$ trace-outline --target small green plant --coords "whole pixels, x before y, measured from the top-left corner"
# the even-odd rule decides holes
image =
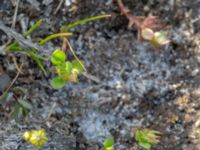
[[[71,62],[70,61],[66,61],[66,55],[63,51],[59,50],[55,50],[52,55],[51,57],[51,61],[53,65],[55,65],[53,70],[57,73],[58,76],[54,78],[50,81],[51,86],[55,89],[57,89],[61,88],[67,83],[71,81],[72,82],[78,82],[78,78],[77,78],[79,74],[83,72],[84,70],[83,66],[79,61],[75,60]]]
[[[50,40],[61,37],[63,40],[62,50],[55,50],[51,56],[51,61],[54,66],[52,67],[52,71],[58,75],[50,81],[51,86],[55,89],[62,88],[66,83],[71,82],[78,82],[78,75],[82,73],[82,72],[86,70],[83,64],[76,55],[67,38],[73,34],[68,32],[71,28],[87,23],[87,22],[110,17],[110,15],[100,15],[98,16],[91,17],[81,20],[77,21],[68,25],[63,25],[61,28],[59,33],[52,34],[43,39],[37,43],[33,43],[27,40],[28,37],[42,24],[42,20],[37,21],[27,32],[23,33],[23,36],[19,36],[15,31],[10,29],[11,34],[15,40],[7,45],[6,52],[21,53],[27,55],[33,59],[37,64],[45,75],[48,75],[43,64],[43,60],[48,60],[49,57],[45,56],[45,57],[41,56],[40,51],[44,49],[42,46]],[[0,106],[10,107],[14,105],[12,108],[13,115],[16,121],[20,121],[23,116],[26,120],[28,115],[32,107],[30,103],[23,98],[23,100],[16,98],[14,102],[11,100],[17,96],[13,96],[12,97],[13,93],[8,91],[14,82],[13,82],[9,88],[5,91],[3,91],[3,95],[0,95],[0,101],[1,99]],[[66,61],[67,57],[66,53],[68,48],[71,51],[75,59],[75,60],[71,61],[67,60]],[[18,69],[18,73],[13,81],[15,81],[20,73],[21,73],[21,69],[23,65],[23,62]],[[7,30],[9,30],[9,27],[3,27]]]
[[[113,145],[114,147],[114,138],[112,136],[108,138],[104,141],[103,145],[104,149],[105,150],[114,150]]]
[[[13,114],[16,122],[19,122],[20,119],[23,118],[27,119],[29,112],[32,108],[32,105],[28,102],[22,99],[19,99],[15,104]]]
[[[139,145],[143,148],[147,150],[150,150],[152,145],[154,145],[160,142],[159,141],[159,140],[161,133],[158,131],[147,129],[137,129],[135,134],[135,138],[137,142],[138,140]]]
[[[39,41],[39,46],[43,45],[44,44],[50,40],[59,37],[63,37],[63,43],[62,50],[58,50],[58,49],[53,52],[51,56],[51,61],[54,66],[52,70],[53,70],[53,72],[57,74],[57,77],[53,78],[50,82],[51,86],[55,89],[59,89],[63,87],[64,87],[65,84],[69,82],[78,82],[78,75],[82,73],[83,71],[87,71],[86,70],[83,64],[76,55],[74,51],[67,38],[67,36],[73,35],[67,31],[71,29],[71,28],[87,23],[87,22],[99,19],[110,17],[110,15],[99,15],[101,16],[97,16],[84,19],[65,26],[65,25],[60,28],[61,32],[59,33],[48,36],[40,42]],[[70,51],[71,51],[75,59],[71,63],[70,61],[66,61],[67,56],[64,52],[68,47]]]
[[[29,50],[31,49],[28,50],[24,48],[22,48],[18,42],[19,41],[14,41],[13,43],[9,44],[6,48],[7,52],[18,52],[23,53],[27,55],[33,59],[37,64],[45,75],[47,74],[45,69],[43,65],[43,61],[48,59],[44,57],[39,54],[38,53],[38,49],[33,49]],[[36,22],[27,32],[23,33],[24,38],[27,38],[30,34],[31,36],[31,33],[35,31],[35,29],[39,27],[41,25],[42,21],[43,20],[40,20]]]
[[[128,26],[130,28],[133,26],[137,29],[138,39],[142,39],[141,38],[146,40],[149,41],[150,44],[155,47],[160,47],[169,43],[169,41],[166,33],[161,31],[157,32],[154,33],[153,29],[157,29],[161,28],[161,24],[158,21],[158,17],[156,16],[135,16],[131,14],[130,13],[130,12],[125,6],[122,1],[123,0],[116,0],[121,12],[128,20],[129,21]]]
[[[160,47],[169,43],[170,42],[168,38],[167,39],[167,34],[166,32],[158,31],[160,32],[155,32],[151,29],[149,28],[145,28],[143,29],[142,29],[141,33],[141,37],[145,40],[149,41],[150,42],[152,46],[156,47]]]
[[[18,122],[23,119],[26,120],[28,119],[28,115],[30,111],[32,108],[32,104],[30,102],[26,101],[26,97],[25,96],[23,97],[18,98],[14,97],[12,92],[4,92],[0,97],[0,107],[9,108],[10,108],[10,106],[14,106],[12,107],[11,108],[12,112],[13,113],[11,113],[14,118],[16,122]]]
[[[37,148],[41,148],[48,140],[46,133],[44,129],[39,129],[41,130],[33,130],[24,132],[22,136],[23,140],[27,141],[31,144],[35,146]]]

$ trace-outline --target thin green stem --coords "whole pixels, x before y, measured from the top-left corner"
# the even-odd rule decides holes
[[[72,35],[72,33],[71,33],[65,32],[67,33],[59,33],[51,35],[47,37],[41,41],[40,41],[38,45],[41,46],[43,45],[50,40],[51,40],[58,37],[63,37]]]
[[[23,33],[23,36],[26,37],[30,35],[36,28],[40,26],[43,20],[41,19],[35,23],[27,32]]]
[[[92,17],[81,20],[78,21],[73,23],[66,26],[62,26],[61,28],[61,32],[67,31],[72,28],[76,26],[84,24],[90,21],[98,20],[99,19],[111,17],[111,15],[101,15],[93,17]]]

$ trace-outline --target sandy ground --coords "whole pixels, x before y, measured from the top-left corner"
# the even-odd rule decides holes
[[[62,4],[58,11],[56,9],[60,3],[50,0],[24,0],[20,0],[16,21],[15,30],[19,33],[26,31],[28,27],[40,18],[44,19],[44,23],[32,36],[32,41],[37,41],[37,37],[44,37],[48,35],[59,31],[60,25],[69,23],[92,16],[102,14],[111,14],[112,18],[95,21],[83,26],[76,27],[72,30],[73,36],[69,39],[80,59],[84,60],[88,73],[94,77],[90,77],[80,76],[80,84],[68,84],[63,89],[57,90],[53,90],[49,85],[49,81],[54,75],[49,71],[50,65],[50,61],[44,61],[48,74],[46,78],[34,61],[22,54],[14,53],[5,53],[1,51],[0,56],[0,71],[8,76],[12,80],[15,76],[17,72],[13,59],[13,55],[19,63],[24,62],[22,72],[9,92],[16,98],[26,94],[26,100],[30,102],[33,106],[29,114],[29,119],[25,121],[15,122],[11,115],[13,103],[5,106],[1,105],[0,118],[0,150],[34,150],[33,146],[21,141],[21,134],[28,129],[35,129],[44,128],[47,132],[49,140],[42,150],[99,150],[102,146],[103,141],[111,135],[115,138],[115,150],[139,150],[140,148],[134,138],[133,128],[149,128],[160,131],[162,134],[159,144],[154,146],[152,150],[200,150],[200,73],[199,69],[200,57],[199,53],[200,47],[200,0],[183,0],[179,1],[173,0],[169,1],[157,0],[148,1],[124,0],[124,4],[136,15],[147,15],[151,14],[158,16],[165,27],[162,29],[168,32],[171,43],[167,46],[162,47],[160,50],[156,50],[146,42],[137,41],[137,33],[135,29],[127,29],[127,19],[120,13],[117,4],[111,0],[78,0],[68,4]],[[0,3],[0,17],[2,22],[9,27],[12,25],[15,8],[11,1],[3,0]],[[54,40],[46,44],[41,54],[47,56],[49,56],[53,50],[60,47],[61,40]],[[1,45],[5,44],[9,38],[2,32],[0,32],[0,41]],[[0,85],[4,84],[5,79],[0,75]],[[69,53],[69,59],[73,59],[73,55]],[[19,87],[24,93],[18,92]],[[47,116],[51,113],[50,117]]]

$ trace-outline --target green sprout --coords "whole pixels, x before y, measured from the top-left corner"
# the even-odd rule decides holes
[[[98,15],[100,16],[96,16],[92,17],[77,21],[68,25],[65,25],[60,28],[61,32],[59,33],[53,34],[48,36],[44,39],[41,41],[40,41],[38,45],[41,46],[43,45],[50,40],[51,40],[58,37],[67,37],[72,35],[72,33],[66,32],[70,29],[75,27],[79,25],[82,25],[88,22],[100,19],[111,17],[111,15]]]
[[[140,129],[142,130],[137,129],[135,134],[135,138],[137,142],[138,140],[139,145],[143,148],[147,150],[150,150],[152,145],[158,144],[159,142],[159,140],[161,133],[158,131],[147,129]]]
[[[67,31],[70,29],[79,25],[82,25],[88,22],[100,19],[111,17],[111,15],[98,15],[100,16],[96,16],[92,17],[77,21],[71,24],[64,26],[61,27],[61,30],[62,32]]]
[[[26,37],[30,35],[31,35],[31,33],[35,31],[42,23],[43,20],[41,19],[39,20],[32,26],[31,27],[27,32],[23,33],[23,36]]]
[[[51,57],[51,61],[54,66],[54,72],[57,73],[58,76],[54,78],[50,81],[51,86],[55,89],[59,89],[63,87],[64,87],[65,84],[69,82],[78,82],[78,75],[84,71],[83,65],[79,62],[80,61],[75,60],[71,62],[70,61],[66,61],[66,54],[62,51],[57,49],[53,52]]]
[[[28,102],[24,100],[20,99],[15,103],[13,114],[16,122],[19,122],[21,117],[25,117],[23,118],[28,119],[27,117],[28,117],[29,112],[32,108],[32,105]]]
[[[59,33],[53,34],[49,36],[46,37],[46,38],[41,41],[40,41],[38,45],[41,46],[43,45],[50,40],[54,39],[55,38],[65,36],[69,36],[73,34],[71,33],[65,32],[67,33]]]
[[[44,45],[44,44],[53,39],[61,37],[63,38],[63,42],[62,51],[60,50],[55,50],[52,55],[51,57],[51,61],[54,66],[54,68],[55,72],[58,76],[54,78],[50,81],[51,86],[55,89],[59,89],[63,87],[68,82],[78,82],[78,75],[84,71],[86,71],[86,70],[83,64],[76,55],[68,40],[68,37],[72,35],[72,33],[69,33],[68,30],[76,26],[84,24],[88,22],[100,19],[105,18],[111,17],[111,15],[98,15],[100,16],[96,16],[77,21],[71,24],[64,26],[61,27],[61,32],[50,35],[40,41],[37,45],[40,46]],[[41,47],[37,48],[33,48],[28,50],[24,48],[22,48],[18,42],[14,40],[14,42],[7,46],[7,51],[12,52],[19,52],[24,53],[32,58],[37,64],[46,76],[47,74],[42,62],[43,60],[47,60],[47,58],[43,57],[38,54],[38,49]],[[40,26],[43,20],[39,20],[26,32],[22,35],[26,38]],[[66,61],[66,54],[63,52],[64,50],[65,52],[66,44],[70,50],[75,58],[75,60],[71,62],[70,61]]]
[[[111,136],[112,137],[107,138],[104,142],[103,144],[104,150],[113,150],[114,140],[115,139]]]

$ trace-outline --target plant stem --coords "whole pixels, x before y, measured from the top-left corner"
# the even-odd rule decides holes
[[[41,41],[40,41],[38,45],[40,46],[43,45],[50,40],[58,37],[62,37],[65,36],[63,37],[72,35],[72,33],[64,32],[66,33],[59,33],[51,35],[47,37]]]
[[[116,0],[119,6],[121,12],[129,19],[130,17],[129,10],[126,9],[124,4],[123,4],[122,0]]]
[[[75,58],[81,65],[85,71],[86,73],[87,71],[85,67],[76,55],[71,45],[68,40],[67,38],[66,41],[68,45],[70,50]]]

